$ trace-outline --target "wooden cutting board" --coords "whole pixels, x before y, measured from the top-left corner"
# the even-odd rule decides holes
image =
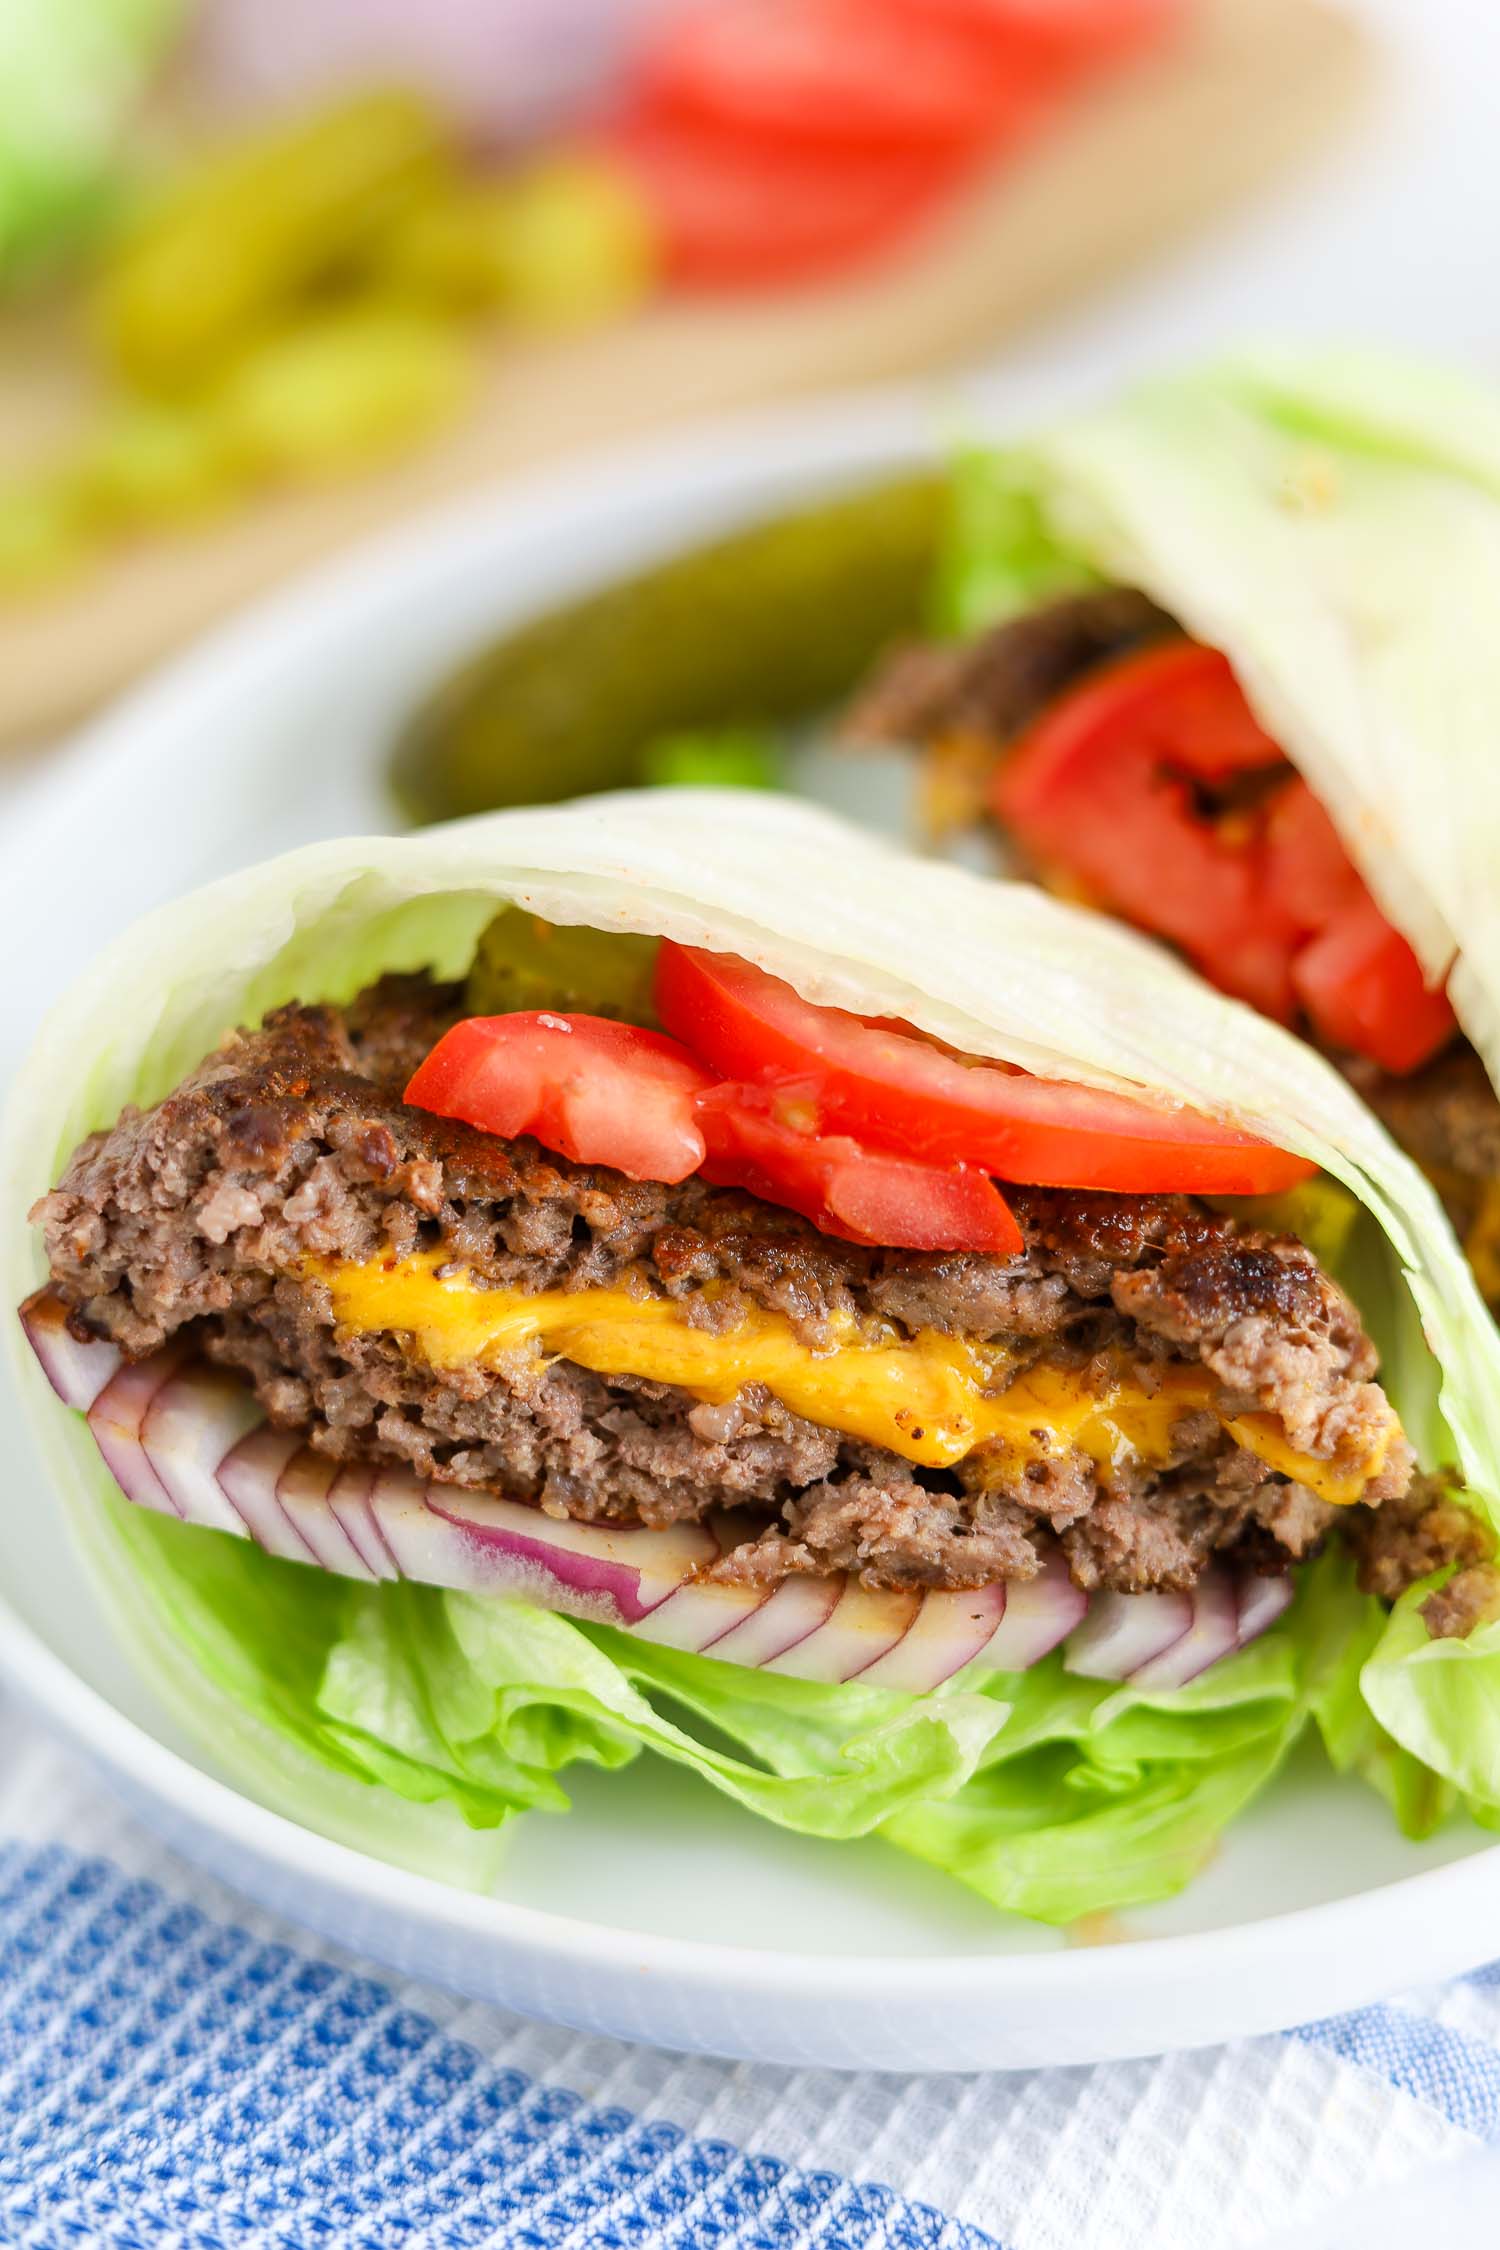
[[[819,290],[721,301],[669,301],[616,328],[575,339],[519,342],[497,336],[480,407],[421,451],[373,475],[258,500],[206,527],[137,543],[74,584],[0,608],[0,742],[36,740],[77,718],[229,609],[297,569],[418,508],[465,494],[521,466],[700,413],[866,381],[916,376],[969,357],[1101,277],[1157,250],[1325,139],[1367,81],[1369,53],[1359,32],[1323,0],[1200,0],[1195,18],[1171,50],[1127,69],[1080,98],[1034,152],[966,195],[924,237],[875,271]],[[88,374],[65,315],[43,309],[0,326],[0,463],[39,457],[87,406]]]

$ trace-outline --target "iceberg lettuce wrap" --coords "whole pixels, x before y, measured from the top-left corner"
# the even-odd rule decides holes
[[[1419,1831],[1462,1799],[1481,1821],[1500,1810],[1500,1642],[1488,1560],[1500,1471],[1500,1345],[1433,1189],[1324,1058],[1101,915],[906,855],[786,800],[683,790],[313,847],[202,890],[129,931],[54,1012],[12,1097],[4,1129],[9,1271],[25,1390],[74,1531],[143,1667],[245,1787],[319,1829],[457,1880],[490,1880],[493,1838],[521,1811],[565,1809],[568,1769],[664,1756],[763,1817],[823,1838],[879,1834],[1013,1910],[1059,1922],[1176,1888],[1309,1728]]]
[[[937,825],[979,828],[1013,870],[1035,874],[1171,942],[1218,985],[1316,1040],[1350,1075],[1440,1189],[1494,1306],[1500,1299],[1500,918],[1500,810],[1491,753],[1500,711],[1490,625],[1500,581],[1500,398],[1474,380],[1366,352],[1282,350],[1155,381],[1012,449],[972,452],[958,467],[954,524],[938,599],[949,641],[906,651],[869,682],[852,715],[855,732],[921,740],[928,749]]]

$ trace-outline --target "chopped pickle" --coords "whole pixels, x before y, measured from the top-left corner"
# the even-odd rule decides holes
[[[765,523],[689,553],[524,624],[460,670],[416,713],[396,747],[390,779],[403,809],[416,822],[446,818],[515,803],[538,803],[638,783],[646,747],[663,736],[728,726],[760,726],[812,715],[845,694],[889,642],[919,628],[944,515],[946,482],[938,476],[913,476]]]
[[[491,310],[503,304],[509,288],[506,241],[512,193],[503,182],[456,182],[412,203],[370,247],[367,271],[372,284],[386,292],[458,314]]]
[[[289,307],[354,260],[363,243],[408,202],[430,188],[452,162],[445,129],[434,110],[412,93],[368,92],[261,130],[188,168],[119,240],[105,263],[93,310],[95,333],[110,363],[141,388],[168,391],[195,388],[218,377],[248,344],[277,324]]]
[[[92,556],[87,527],[72,480],[61,473],[0,487],[0,599],[47,592],[83,568]]]
[[[619,170],[582,157],[556,157],[498,181],[456,182],[411,205],[369,249],[369,272],[378,286],[454,312],[503,310],[522,323],[548,327],[583,325],[626,309],[648,293],[656,278],[656,241],[644,203]]]
[[[486,1015],[538,1010],[586,1013],[655,1028],[652,986],[658,939],[548,923],[522,909],[508,906],[492,919],[481,937],[467,983],[465,1004],[469,1013]]]
[[[500,245],[507,308],[517,320],[548,327],[584,325],[625,310],[648,293],[656,278],[658,242],[644,199],[618,168],[581,156],[559,156],[538,163],[513,183],[504,211]]]
[[[236,456],[255,472],[276,475],[338,475],[399,451],[449,418],[466,394],[473,372],[472,356],[463,338],[441,323],[409,308],[366,307],[332,313],[305,322],[249,354],[221,390],[217,409],[225,435]]]
[[[1359,1202],[1341,1185],[1324,1174],[1278,1194],[1265,1196],[1209,1196],[1204,1198],[1213,1208],[1271,1234],[1288,1234],[1301,1241],[1326,1271],[1335,1271],[1360,1215]]]
[[[90,517],[107,526],[150,527],[202,518],[233,502],[243,487],[244,477],[215,418],[202,410],[148,401],[128,402],[109,414],[80,450],[76,473],[81,502]]]

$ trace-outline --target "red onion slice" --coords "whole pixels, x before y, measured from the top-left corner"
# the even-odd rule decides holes
[[[399,1576],[419,1582],[455,1588],[472,1587],[473,1567],[468,1544],[450,1523],[426,1507],[427,1488],[410,1469],[380,1468],[375,1471],[366,1499],[371,1521]]]
[[[176,1513],[190,1523],[247,1537],[247,1527],[218,1482],[218,1471],[228,1454],[264,1418],[252,1392],[235,1376],[195,1363],[170,1376],[152,1396],[141,1426],[141,1444],[145,1455]]]
[[[1006,1600],[1000,1625],[980,1653],[987,1669],[1004,1672],[1026,1670],[1051,1652],[1081,1623],[1089,1608],[1089,1596],[1073,1584],[1063,1557],[1054,1551],[1032,1579],[1011,1582],[1006,1589]]]
[[[1188,1593],[1159,1590],[1130,1595],[1110,1591],[1094,1597],[1086,1618],[1071,1636],[1063,1664],[1070,1673],[1087,1678],[1118,1681],[1137,1675],[1139,1668],[1163,1656],[1186,1635],[1193,1621],[1193,1603]]]
[[[87,1411],[123,1363],[117,1347],[101,1339],[78,1339],[70,1329],[68,1308],[51,1288],[43,1288],[34,1293],[20,1308],[19,1319],[40,1364],[58,1397],[69,1407]]]
[[[370,1509],[369,1498],[374,1482],[374,1470],[347,1464],[340,1469],[328,1489],[327,1503],[372,1579],[395,1582],[401,1575],[382,1537]]]
[[[256,1543],[277,1557],[306,1563],[318,1559],[279,1503],[277,1489],[282,1473],[302,1445],[299,1433],[276,1430],[264,1423],[237,1444],[219,1465],[218,1478],[222,1491]]]
[[[1211,1567],[1201,1574],[1191,1592],[1192,1618],[1186,1632],[1163,1653],[1142,1664],[1130,1674],[1131,1687],[1152,1693],[1184,1686],[1238,1646],[1239,1610],[1235,1588],[1227,1573]]]
[[[186,1348],[169,1348],[141,1362],[122,1364],[90,1405],[86,1418],[98,1448],[122,1492],[129,1500],[160,1513],[178,1517],[181,1512],[147,1456],[142,1441],[143,1425],[153,1400],[187,1360]]]
[[[338,1473],[338,1465],[304,1446],[293,1454],[282,1471],[276,1487],[276,1499],[291,1525],[321,1566],[337,1574],[372,1582],[375,1576],[329,1503],[329,1493]]]
[[[898,1643],[913,1624],[922,1600],[921,1594],[868,1589],[846,1577],[841,1595],[824,1624],[783,1654],[761,1667],[812,1681],[845,1683],[856,1679]]]
[[[1289,1572],[1272,1576],[1247,1575],[1238,1584],[1238,1645],[1243,1648],[1272,1626],[1285,1612],[1294,1598],[1295,1588]]]
[[[843,1581],[837,1577],[802,1577],[785,1580],[747,1618],[709,1648],[714,1658],[749,1668],[761,1668],[798,1650],[829,1618],[841,1596]],[[786,1669],[796,1671],[795,1663],[789,1662]]]
[[[859,1675],[860,1683],[910,1693],[929,1692],[973,1661],[991,1646],[1006,1613],[1007,1591],[1003,1583],[969,1592],[927,1591],[913,1622],[894,1647],[878,1658]]]
[[[475,1495],[447,1487],[425,1487],[410,1474],[382,1472],[375,1480],[369,1503],[394,1561],[404,1575],[461,1590],[509,1593],[615,1624],[635,1625],[696,1571],[717,1558],[718,1544],[704,1527],[688,1524],[658,1531],[590,1525],[550,1518],[534,1507]]]
[[[682,1585],[633,1625],[632,1629],[641,1639],[694,1654],[715,1651],[718,1642],[744,1626],[757,1613],[769,1605],[771,1589],[726,1585],[710,1580]]]

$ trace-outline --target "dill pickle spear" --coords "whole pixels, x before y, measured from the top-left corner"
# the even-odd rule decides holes
[[[813,714],[846,692],[888,641],[921,625],[943,520],[946,484],[937,475],[909,477],[763,523],[534,619],[469,662],[418,710],[396,745],[389,779],[403,812],[418,824],[519,803],[542,803],[636,783],[648,744],[695,728],[773,724]]]
[[[483,930],[464,996],[469,1012],[483,1015],[542,1010],[603,1016],[653,1028],[656,1022],[652,1001],[653,974],[659,939],[548,923],[518,907],[503,908]]]

